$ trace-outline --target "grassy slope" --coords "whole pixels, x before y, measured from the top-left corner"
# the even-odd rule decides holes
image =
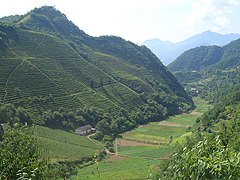
[[[81,136],[61,130],[56,130],[45,127],[39,126],[34,126],[33,131],[40,143],[43,148],[45,156],[50,158],[51,161],[71,161],[75,161],[80,160],[84,158],[93,157],[98,151],[103,149],[103,145],[86,137]]]
[[[156,159],[166,158],[166,156],[174,152],[174,150],[173,146],[167,145],[163,146],[120,146],[119,149],[119,154],[126,156],[133,157],[137,157],[141,158],[141,157],[149,159],[153,159],[158,160]]]
[[[95,64],[106,72],[107,72],[114,77],[119,78],[121,78],[121,81],[127,83],[131,83],[141,85],[145,92],[149,93],[147,94],[152,94],[157,91],[151,87],[146,81],[146,77],[147,78],[151,77],[151,73],[147,71],[146,70],[146,69],[140,66],[137,66],[133,64],[130,64],[126,62],[122,59],[118,57],[115,57],[111,55],[105,55],[105,54],[94,51],[93,51],[85,46],[85,47],[88,51],[89,57]]]
[[[86,179],[97,180],[102,179],[102,180],[123,179],[121,180],[128,179],[136,179],[140,180],[143,179],[147,179],[148,172],[150,167],[157,162],[153,160],[137,158],[122,158],[124,159],[112,160],[107,160],[99,163],[97,167],[97,164],[92,165],[83,169],[84,170],[80,170],[77,176],[74,176],[70,179],[75,179],[88,180]],[[97,171],[97,168],[99,168],[100,176],[99,178],[99,175]]]

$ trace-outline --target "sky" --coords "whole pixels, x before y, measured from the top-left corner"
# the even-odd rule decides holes
[[[240,0],[0,0],[1,4],[0,9],[0,17],[17,14],[21,15],[26,13],[36,7],[40,7],[46,5],[54,6],[63,13],[82,30],[86,33],[92,36],[109,35],[119,36],[125,39],[133,42],[139,44],[146,40],[156,38],[163,40],[168,40],[174,42],[181,41],[194,35],[209,30],[223,34],[232,33],[240,33]]]

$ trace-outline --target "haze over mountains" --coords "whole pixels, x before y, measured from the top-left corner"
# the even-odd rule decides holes
[[[169,41],[162,41],[158,39],[146,40],[141,44],[145,45],[152,50],[152,52],[156,54],[162,62],[163,64],[167,65],[171,63],[173,61],[185,51],[189,49],[201,46],[208,46],[212,45],[223,46],[227,44],[236,39],[240,38],[240,34],[226,34],[224,35],[214,32],[208,30],[202,33],[193,36],[183,41],[175,43],[173,43]]]

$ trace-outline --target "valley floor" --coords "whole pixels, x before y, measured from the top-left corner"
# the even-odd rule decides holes
[[[147,179],[151,173],[151,169],[161,161],[169,158],[174,151],[176,146],[176,142],[181,143],[187,135],[191,134],[191,132],[187,132],[187,129],[192,126],[197,118],[204,112],[208,109],[209,105],[205,103],[205,101],[199,98],[194,98],[195,105],[198,106],[191,112],[169,117],[167,120],[162,121],[158,122],[154,122],[144,125],[140,126],[134,130],[124,133],[120,139],[116,139],[115,146],[116,152],[114,155],[110,155],[105,160],[90,166],[78,170],[78,174],[72,177],[72,179],[125,179]]]

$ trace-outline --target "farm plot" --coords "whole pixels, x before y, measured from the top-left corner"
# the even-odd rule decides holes
[[[157,162],[153,160],[140,158],[130,158],[119,156],[114,155],[104,161],[98,163],[87,167],[83,169],[79,169],[78,173],[76,176],[72,176],[71,180],[72,179],[76,179],[87,180],[89,179],[94,180],[100,180],[98,179],[107,180],[111,180],[115,179],[128,180],[138,179],[139,180],[143,179],[147,179],[150,167],[154,164],[158,163]]]
[[[151,159],[155,160],[159,160],[167,158],[173,153],[175,149],[174,146],[170,145],[166,146],[120,146],[119,148],[120,154],[129,157],[135,157]]]
[[[186,131],[188,126],[192,126],[197,118],[205,111],[207,110],[208,106],[204,101],[198,98],[194,98],[196,109],[190,113],[182,114],[170,117],[165,121],[150,123],[146,125],[139,126],[137,129],[124,133],[120,139],[117,139],[115,143],[116,155],[111,156],[105,160],[96,164],[80,169],[79,168],[78,174],[72,177],[72,179],[107,179],[119,179],[123,180],[134,179],[147,179],[151,170],[151,167],[158,165],[161,161],[169,158],[175,150],[176,146],[175,147],[176,142],[180,143],[184,141],[185,137],[192,133]]]
[[[123,135],[123,139],[140,142],[153,144],[157,144],[159,145],[169,143],[173,137],[177,138],[178,137],[185,133],[185,128],[181,127],[164,126],[156,124],[157,123],[150,123],[150,124],[142,126],[128,133]]]
[[[158,123],[158,125],[162,125],[176,127],[181,127],[185,128],[193,125],[193,124],[197,117],[198,117],[202,114],[189,113],[185,113],[183,114],[177,115],[169,117],[166,121],[162,121]]]
[[[52,161],[67,161],[73,161],[80,160],[83,158],[93,157],[97,152],[103,149],[103,146],[98,142],[90,139],[86,137],[81,136],[68,132],[61,130],[54,130],[46,127],[38,126],[34,126],[33,131],[43,148],[45,156],[47,156]]]
[[[174,151],[175,147],[175,142],[182,142],[185,138],[191,132],[187,132],[188,127],[192,126],[198,117],[209,108],[209,105],[205,103],[205,101],[199,98],[194,98],[194,103],[195,101],[196,108],[191,112],[169,117],[167,120],[158,122],[150,123],[149,124],[140,126],[136,129],[128,132],[122,135],[122,139],[118,139],[116,142],[117,148],[119,154],[129,156],[138,157],[161,158],[170,154]]]

